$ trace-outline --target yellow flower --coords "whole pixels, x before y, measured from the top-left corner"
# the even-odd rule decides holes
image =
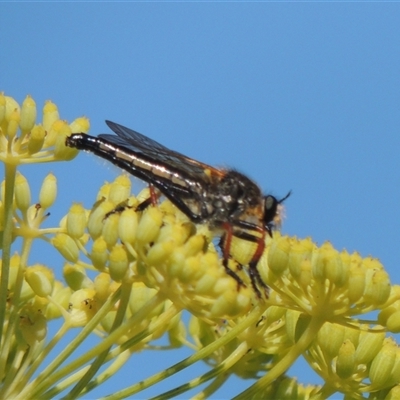
[[[29,95],[24,101],[21,108],[13,98],[0,94],[0,110],[3,103],[3,112],[0,111],[0,118],[2,114],[3,116],[0,121],[1,132],[0,133],[0,159],[4,164],[18,165],[72,159],[78,152],[65,146],[65,137],[73,132],[87,132],[89,128],[89,124],[87,118],[79,118],[70,125],[65,122],[60,120],[56,105],[48,101],[43,109],[43,121],[42,125],[36,123],[36,105],[33,99]],[[17,137],[17,131],[20,127],[21,133]]]
[[[5,164],[5,179],[1,187],[0,220],[2,250],[0,300],[0,335],[3,358],[7,362],[0,392],[2,398],[27,398],[58,397],[66,387],[72,397],[83,396],[94,386],[115,375],[133,353],[147,349],[173,349],[185,345],[193,350],[192,356],[153,376],[131,385],[114,396],[129,397],[199,361],[205,361],[210,369],[207,373],[162,395],[172,397],[211,379],[215,379],[197,396],[207,398],[231,375],[244,379],[253,379],[254,383],[236,398],[326,398],[337,392],[352,398],[372,393],[378,398],[396,398],[399,391],[400,371],[400,354],[397,343],[386,332],[400,332],[400,287],[392,284],[379,260],[337,250],[329,243],[318,246],[310,239],[281,236],[279,232],[265,239],[265,250],[257,266],[261,277],[270,290],[269,298],[259,298],[252,287],[247,266],[258,245],[233,237],[229,265],[246,285],[239,287],[237,281],[226,273],[219,249],[214,246],[219,236],[207,226],[194,224],[168,200],[138,212],[137,206],[149,198],[149,189],[133,196],[129,176],[122,175],[99,189],[91,209],[84,209],[78,197],[58,226],[46,229],[42,225],[48,215],[48,209],[56,206],[57,178],[49,173],[41,185],[38,202],[32,201],[30,182],[17,170],[20,165],[73,159],[78,151],[65,146],[65,138],[74,132],[88,132],[88,118],[81,117],[69,124],[60,118],[57,106],[51,102],[45,103],[41,123],[37,123],[37,106],[29,95],[20,106],[12,97],[0,95],[0,160]],[[49,266],[47,254],[36,264],[30,265],[30,251],[37,238],[55,248],[64,262],[62,279],[56,279],[56,265]],[[324,386],[301,384],[287,372],[300,356],[324,379]],[[49,323],[53,318],[63,321],[57,334],[47,339]],[[66,333],[73,333],[69,342],[54,350]],[[75,354],[84,340],[90,346],[84,353]],[[156,340],[168,334],[169,344],[163,347]],[[50,353],[52,359],[37,372],[42,362],[48,359]],[[370,316],[372,310],[378,314],[377,320]],[[92,341],[94,333],[102,340]],[[281,223],[283,217],[280,213],[276,222]]]

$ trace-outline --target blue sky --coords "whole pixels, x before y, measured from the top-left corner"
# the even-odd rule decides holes
[[[103,120],[109,119],[137,130],[173,149],[212,165],[234,167],[252,177],[267,192],[282,198],[291,188],[293,195],[285,202],[287,217],[282,232],[303,238],[309,236],[319,243],[330,240],[336,248],[360,252],[362,256],[373,255],[382,261],[394,282],[399,282],[400,236],[400,120],[399,103],[400,81],[400,5],[396,3],[205,3],[10,3],[0,3],[0,89],[20,102],[28,94],[33,95],[40,110],[45,100],[50,99],[58,105],[62,118],[71,120],[84,114],[91,119],[91,134],[109,132]],[[22,170],[33,182],[38,181],[36,193],[44,176],[50,170],[57,174],[59,185],[59,208],[53,212],[55,220],[66,213],[72,201],[81,201],[90,208],[98,187],[106,180],[112,180],[118,171],[84,153],[75,162]],[[127,382],[126,376],[108,388],[107,393]],[[297,373],[303,382],[313,381],[299,369]]]

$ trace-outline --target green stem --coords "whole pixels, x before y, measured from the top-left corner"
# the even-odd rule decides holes
[[[228,374],[220,374],[209,385],[200,393],[192,397],[192,400],[199,400],[208,399],[226,382],[230,375]]]
[[[191,356],[168,368],[140,382],[113,394],[102,398],[99,400],[108,400],[126,398],[143,390],[171,376],[201,360],[207,357],[213,353],[218,349],[236,338],[242,332],[252,325],[257,323],[260,319],[261,314],[266,310],[257,306],[256,306],[251,313],[227,333],[217,340],[197,352]]]
[[[76,349],[90,333],[92,333],[102,318],[104,318],[114,304],[118,301],[120,294],[120,290],[117,290],[107,301],[95,316],[88,323],[82,330],[48,366],[41,372],[37,378],[32,381],[29,385],[27,385],[21,394],[21,398],[25,396],[27,398],[38,398],[43,391],[47,389],[49,385],[56,381],[54,372]]]
[[[3,342],[3,328],[5,324],[7,305],[9,273],[11,254],[11,249],[13,230],[13,201],[15,184],[16,170],[16,166],[11,164],[5,163],[5,187],[4,210],[4,225],[2,249],[2,262],[0,288],[0,342]],[[9,355],[4,353],[2,348],[0,359],[0,372],[1,378],[4,374],[6,361]]]
[[[21,310],[20,299],[21,292],[24,279],[24,273],[26,269],[28,258],[32,244],[31,238],[23,241],[22,249],[18,271],[13,290],[13,296],[12,296],[7,328],[4,337],[2,345],[2,351],[4,355],[9,354],[15,338],[15,334],[19,320],[19,314]],[[7,373],[8,377],[4,382],[0,392],[0,398],[3,398],[2,393],[10,392],[8,385],[15,386],[21,382],[15,380],[16,375],[9,370]],[[24,362],[24,366],[28,367],[29,363]],[[23,371],[23,376],[26,376],[26,370]],[[21,369],[19,368],[18,374],[21,374]],[[9,364],[12,360],[8,360]],[[28,352],[31,353],[32,349]]]
[[[50,388],[52,384],[65,376],[70,374],[79,367],[89,362],[103,351],[118,342],[123,335],[142,320],[158,305],[165,300],[162,296],[155,296],[137,313],[128,321],[119,327],[102,340],[99,344],[95,346],[62,368],[55,370],[66,359],[89,334],[93,332],[96,327],[109,311],[111,306],[113,306],[120,296],[120,289],[103,305],[96,315],[58,357],[38,377],[39,383],[34,380],[31,384],[31,389],[26,391],[30,398],[39,398],[46,391]],[[144,331],[135,336],[135,343],[150,335],[152,332]],[[132,339],[117,348],[120,352],[131,346]],[[111,358],[111,354],[115,349],[108,355],[107,360]],[[172,318],[170,314],[168,318]]]
[[[295,361],[309,346],[315,338],[320,328],[326,321],[322,318],[313,317],[308,326],[298,341],[282,359],[265,375],[256,382],[250,387],[234,398],[236,400],[245,400],[251,398],[256,398],[261,395],[269,385],[286,372]]]
[[[245,356],[248,351],[248,346],[246,342],[243,342],[226,360],[217,367],[209,371],[198,378],[196,378],[178,387],[153,398],[150,400],[162,400],[172,398],[178,396],[178,395],[194,388],[211,379],[215,377],[221,377],[222,381],[220,384],[227,379],[229,375],[225,374],[226,372],[244,356]],[[210,386],[207,391],[210,392]],[[199,395],[195,397],[200,398]],[[208,393],[209,395],[212,393]]]
[[[85,388],[93,377],[102,366],[112,346],[110,346],[102,352],[91,365],[89,369],[86,373],[65,397],[64,399],[68,400],[76,398]],[[110,332],[114,331],[116,328],[122,324],[129,302],[130,295],[132,287],[131,282],[123,282],[121,286],[121,297],[119,305],[115,319],[112,327]]]
[[[29,370],[26,371],[20,383],[20,387],[23,388],[27,387],[29,380],[32,376],[42,364],[45,359],[48,355],[60,341],[66,333],[70,327],[68,323],[64,323],[60,328],[56,334],[52,337],[50,341],[40,353],[39,353],[30,366]]]

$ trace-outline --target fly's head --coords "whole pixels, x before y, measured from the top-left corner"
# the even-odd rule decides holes
[[[265,228],[271,237],[272,235],[272,230],[275,226],[280,225],[281,220],[280,216],[282,207],[281,204],[290,196],[291,192],[290,190],[286,196],[279,200],[271,195],[264,196],[264,215],[263,220]]]

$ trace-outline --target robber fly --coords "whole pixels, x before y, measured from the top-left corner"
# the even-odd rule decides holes
[[[222,229],[224,233],[221,240],[221,247],[223,258],[223,265],[227,273],[235,279],[239,285],[245,285],[241,279],[228,265],[231,244],[233,236],[256,243],[256,249],[247,267],[253,288],[259,297],[261,296],[258,285],[268,294],[268,287],[263,281],[257,269],[257,264],[264,251],[266,234],[272,235],[275,219],[279,211],[279,205],[289,196],[290,192],[282,199],[278,201],[273,195],[263,195],[258,185],[244,175],[232,169],[218,169],[192,159],[169,149],[155,141],[135,131],[113,122],[106,121],[107,125],[118,135],[104,134],[94,137],[84,134],[73,134],[65,140],[67,146],[91,152],[109,161],[149,184],[151,196],[138,206],[139,211],[156,202],[155,188],[168,199],[195,223],[207,223],[211,229]]]

